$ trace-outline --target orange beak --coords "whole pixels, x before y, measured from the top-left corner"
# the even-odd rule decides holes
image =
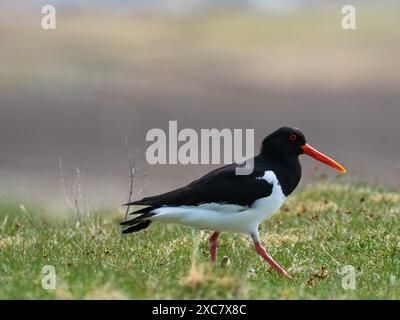
[[[332,159],[320,152],[315,149],[307,144],[306,144],[302,146],[304,153],[305,154],[335,169],[336,169],[342,173],[346,173],[346,169],[338,163]]]

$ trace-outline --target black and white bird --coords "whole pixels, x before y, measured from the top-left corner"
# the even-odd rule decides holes
[[[252,173],[248,175],[237,175],[236,170],[240,164],[232,164],[217,169],[194,181],[186,186],[167,193],[138,200],[127,205],[147,206],[131,213],[139,215],[134,218],[122,222],[122,234],[136,232],[146,228],[153,222],[176,223],[192,227],[198,229],[214,231],[209,240],[211,263],[216,263],[217,241],[221,232],[235,232],[250,235],[254,243],[256,252],[270,264],[272,268],[287,277],[291,276],[268,254],[260,242],[258,228],[261,223],[272,216],[285,202],[287,198],[295,189],[301,178],[301,165],[299,159],[300,154],[306,154],[344,173],[346,171],[341,165],[313,148],[307,144],[304,134],[298,128],[282,127],[269,135],[263,140],[260,153],[252,159],[254,166]]]

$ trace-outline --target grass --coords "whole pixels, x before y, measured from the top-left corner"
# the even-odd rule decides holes
[[[155,225],[143,232],[121,238],[117,224],[124,216],[123,211],[107,212],[98,212],[80,224],[73,218],[55,218],[41,213],[43,209],[4,202],[0,207],[0,298],[9,299],[219,299],[400,299],[400,194],[376,187],[368,187],[356,184],[320,182],[297,191],[279,213],[261,226],[261,238],[271,255],[293,275],[294,280],[286,280],[270,269],[268,265],[256,255],[249,239],[242,235],[222,234],[218,254],[218,266],[210,267],[207,244],[208,232],[193,231],[189,228],[173,225]],[[46,264],[56,267],[57,284],[55,290],[44,290],[41,285],[42,269]],[[345,290],[342,286],[342,268],[347,265],[355,266],[356,274],[356,288]],[[220,264],[223,256],[225,261],[224,266]]]

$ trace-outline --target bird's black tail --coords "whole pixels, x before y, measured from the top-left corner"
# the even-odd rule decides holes
[[[137,232],[141,230],[146,229],[151,223],[151,221],[147,219],[155,214],[150,211],[156,209],[152,207],[146,207],[146,208],[135,211],[129,214],[139,214],[139,216],[138,216],[133,219],[129,219],[121,222],[120,224],[122,229],[121,230],[122,234],[125,234],[133,232]]]
[[[151,223],[151,221],[150,220],[146,220],[144,221],[138,222],[136,223],[132,223],[132,225],[128,225],[127,227],[122,228],[122,234],[125,234],[133,232],[137,232],[143,229],[146,229]]]

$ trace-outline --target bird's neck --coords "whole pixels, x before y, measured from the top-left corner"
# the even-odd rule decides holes
[[[276,174],[279,181],[281,185],[283,193],[287,196],[291,194],[297,186],[301,178],[302,170],[300,162],[298,156],[286,156],[280,157],[275,155],[271,156],[263,154],[260,154],[259,157],[260,160],[265,166],[268,170],[272,170]]]

